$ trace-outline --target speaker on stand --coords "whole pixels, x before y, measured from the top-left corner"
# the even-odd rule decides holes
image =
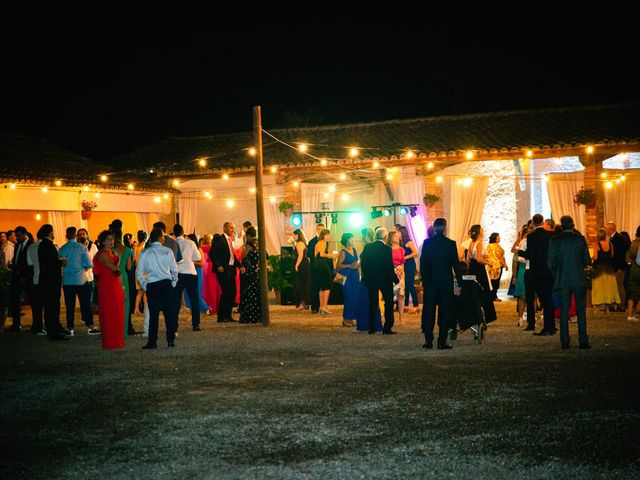
[[[281,305],[295,305],[298,303],[294,285],[294,247],[290,246],[281,246],[281,260],[280,265],[282,282],[281,295]]]

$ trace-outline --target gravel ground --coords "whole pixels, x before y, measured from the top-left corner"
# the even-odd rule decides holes
[[[625,322],[626,314],[588,315],[592,351],[577,350],[577,329],[572,325],[573,349],[561,352],[558,337],[534,337],[516,326],[513,302],[496,304],[500,320],[490,325],[485,343],[478,345],[467,332],[460,334],[451,351],[423,350],[418,315],[405,315],[394,336],[360,334],[341,326],[340,307],[334,306],[332,315],[323,318],[286,307],[272,307],[271,327],[216,323],[212,317],[203,317],[203,332],[192,332],[184,315],[176,349],[167,349],[163,341],[155,351],[141,351],[144,339],[135,337],[120,351],[101,351],[99,338],[87,336],[83,326],[69,342],[52,342],[26,334],[0,334],[2,408],[0,412],[0,478],[323,478],[551,478],[640,478],[640,350],[639,345],[640,325]]]

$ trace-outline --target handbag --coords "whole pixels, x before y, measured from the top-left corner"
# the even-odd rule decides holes
[[[341,285],[344,286],[347,280],[347,277],[344,275],[340,273],[336,273],[335,277],[333,278],[333,282]]]

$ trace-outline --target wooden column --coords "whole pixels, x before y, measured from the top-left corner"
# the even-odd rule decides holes
[[[595,190],[595,205],[586,207],[586,232],[583,232],[589,243],[595,243],[597,238],[597,230],[603,227],[605,222],[604,215],[604,183],[601,177],[603,161],[611,155],[595,153],[590,154],[585,153],[579,157],[582,164],[585,168],[584,175],[584,188]]]

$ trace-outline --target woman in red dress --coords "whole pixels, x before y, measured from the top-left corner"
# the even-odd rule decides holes
[[[114,236],[112,232],[105,230],[99,235],[98,239],[102,247],[93,260],[94,267],[93,272],[97,283],[100,327],[102,332],[102,349],[109,349],[123,348],[125,344],[124,337],[124,306],[125,292],[120,277],[121,273],[118,266],[119,258],[112,250],[114,243]]]
[[[204,254],[203,259],[203,293],[202,295],[205,301],[210,307],[209,311],[207,313],[210,315],[217,313],[222,293],[216,274],[212,271],[212,264],[209,255],[211,248],[212,239],[211,234],[204,234],[201,240],[201,248]]]

